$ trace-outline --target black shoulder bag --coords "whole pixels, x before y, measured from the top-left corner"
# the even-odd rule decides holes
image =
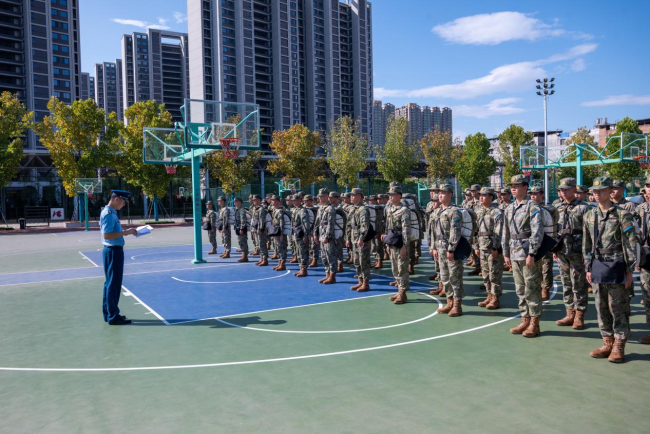
[[[471,255],[472,248],[468,241],[461,235],[458,243],[454,252],[454,260],[463,260],[467,258]],[[438,222],[440,229],[443,236],[448,239],[448,235],[445,233],[444,228],[441,223],[439,218]]]
[[[640,264],[640,268],[650,272],[650,247],[644,246],[646,244],[648,237],[648,224],[646,216],[647,212],[644,212],[642,226],[642,241],[641,239],[642,248],[645,254],[645,260],[641,266]]]
[[[597,247],[600,236],[602,232],[598,226],[598,213],[594,211],[595,217],[594,227],[595,233],[592,248],[591,273],[591,279],[594,284],[624,284],[626,276],[626,265],[623,259],[617,259],[614,261],[602,261],[596,258],[600,251]],[[608,211],[603,222],[603,230],[609,215],[609,211]]]
[[[537,252],[534,257],[535,261],[539,261],[556,246],[557,242],[552,238],[545,234],[543,234],[542,242]],[[527,255],[530,249],[530,244],[529,239],[522,239],[522,247]],[[513,226],[517,235],[521,234],[520,233],[517,227],[516,221],[514,221],[514,214],[513,217]],[[540,214],[542,211],[540,207]]]
[[[390,246],[400,249],[404,246],[404,242],[403,237],[401,231],[395,231],[391,226],[387,231],[387,232],[384,238],[384,243]]]
[[[206,231],[210,231],[212,230],[212,226],[210,221],[209,220],[202,223],[202,229]]]
[[[370,240],[374,239],[377,234],[372,224],[369,222],[368,227],[368,230],[366,235],[364,238],[364,243],[367,242],[372,241]],[[368,217],[368,222],[369,220],[369,218]]]

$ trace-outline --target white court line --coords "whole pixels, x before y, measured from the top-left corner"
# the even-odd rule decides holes
[[[284,274],[275,276],[257,279],[237,281],[192,281],[180,279],[172,276],[171,278],[179,282],[195,284],[221,284],[240,283],[244,283],[261,281],[274,279],[283,277],[288,275],[292,270],[287,270]]]
[[[122,288],[128,292],[128,296],[130,296],[134,298],[152,314],[165,324],[168,325],[170,324],[160,315],[143,302],[134,294],[127,288],[123,285],[122,284]]]
[[[84,254],[81,252],[79,252],[83,257],[84,258],[94,265],[95,267],[99,267],[99,265],[98,265]]]
[[[188,365],[155,366],[143,367],[101,368],[28,368],[0,367],[0,371],[48,372],[110,372],[143,371],[204,368],[248,365],[277,362],[300,360],[320,358],[339,355],[352,354],[392,348],[432,341],[440,339],[464,334],[494,326],[514,319],[522,315],[519,313],[516,315],[502,320],[469,329],[431,337],[386,345],[334,352],[278,358],[216,363]],[[557,292],[557,284],[554,282],[554,290],[546,303],[553,299]]]
[[[372,331],[392,328],[409,325],[423,321],[435,316],[439,312],[435,311],[433,313],[421,318],[407,322],[386,326],[362,329],[350,330],[315,331],[278,330],[258,328],[247,326],[242,326],[228,322],[219,318],[215,318],[215,320],[232,327],[266,332],[298,334],[326,334],[349,333]],[[442,302],[434,297],[421,291],[414,291],[420,293],[436,301],[439,307],[442,307]],[[345,301],[362,299],[364,298],[356,298],[356,299],[340,300]]]

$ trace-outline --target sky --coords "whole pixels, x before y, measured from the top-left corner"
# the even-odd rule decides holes
[[[650,118],[650,57],[647,53],[650,39],[650,0],[592,0],[550,1],[466,0],[458,1],[426,0],[373,0],[374,99],[400,106],[409,103],[453,108],[454,136],[463,138],[467,135],[481,132],[492,138],[513,123],[533,132],[544,128],[543,99],[535,94],[536,78],[555,77],[556,93],[548,100],[548,129],[569,132],[583,126],[592,127],[597,118],[607,118],[610,123],[629,115],[634,119]],[[95,63],[120,58],[120,39],[123,34],[144,30],[149,26],[187,32],[186,0],[83,0],[81,4],[81,41],[83,70],[93,72]]]

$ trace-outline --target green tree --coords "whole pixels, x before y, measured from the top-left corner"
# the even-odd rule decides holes
[[[322,180],[324,169],[324,159],[317,155],[317,150],[322,148],[321,135],[317,132],[313,132],[303,125],[295,123],[292,127],[286,130],[273,132],[273,137],[270,147],[276,154],[278,158],[271,161],[268,166],[269,170],[276,176],[281,175],[285,178],[299,178],[303,187]]]
[[[377,147],[376,152],[377,159],[376,161],[378,170],[386,181],[396,181],[403,183],[408,176],[411,168],[419,162],[419,153],[417,144],[408,141],[408,123],[406,119],[401,117],[393,117],[388,120],[385,143],[383,147]]]
[[[368,156],[368,144],[367,140],[360,132],[360,120],[354,121],[350,116],[342,116],[330,125],[330,131],[327,137],[325,148],[327,152],[329,165],[333,173],[338,176],[337,183],[340,187],[349,188],[358,184],[358,173],[365,169]]]
[[[231,151],[217,150],[206,155],[205,160],[210,170],[211,175],[220,181],[223,192],[229,195],[238,191],[249,184],[255,173],[254,171],[255,165],[261,157],[261,151],[249,151],[245,157],[232,158]]]
[[[496,160],[489,154],[490,146],[490,142],[484,133],[477,133],[466,137],[460,156],[456,161],[454,167],[457,177],[463,188],[467,188],[474,184],[484,185],[489,182],[489,178],[494,172],[497,166]]]
[[[532,146],[534,137],[532,133],[525,131],[523,127],[519,126],[513,124],[504,130],[499,136],[499,151],[504,164],[504,180],[508,180],[514,175],[521,174],[520,161],[520,150],[521,146]]]
[[[23,142],[21,138],[32,123],[33,113],[27,111],[23,103],[18,99],[16,95],[9,92],[3,92],[0,96],[0,189],[8,184],[11,180],[19,171],[19,164],[23,155]]]
[[[589,133],[588,127],[580,127],[575,134],[566,141],[567,149],[571,154],[563,160],[566,162],[576,162],[576,154],[570,152],[576,149],[569,145],[580,144],[591,145],[596,151],[600,151],[599,145]],[[598,165],[582,166],[582,172],[583,176],[582,185],[592,185],[593,180],[602,173],[604,166]],[[557,174],[560,179],[569,177],[576,178],[576,168],[572,167],[564,167],[557,170]],[[591,152],[583,151],[582,156],[583,161],[595,160],[598,158]]]
[[[611,138],[604,151],[604,155],[611,155],[621,149],[621,144],[620,135],[623,133],[642,134],[637,122],[628,116],[616,123],[616,128],[615,137]],[[629,181],[633,178],[644,176],[644,171],[638,162],[622,162],[608,165],[602,168],[613,178]],[[638,137],[624,136],[624,145],[627,145]],[[629,150],[624,150],[624,156],[628,155]]]
[[[69,105],[59,101],[56,97],[52,97],[47,105],[52,115],[45,117],[42,122],[34,125],[34,131],[39,135],[41,142],[49,151],[53,162],[61,179],[67,194],[71,196],[75,196],[74,178],[91,178],[97,176],[97,169],[109,165],[112,159],[110,143],[117,137],[121,125],[114,112],[105,119],[105,112],[97,106],[94,100],[76,101]]]
[[[150,197],[156,196],[161,197],[165,195],[169,187],[169,182],[176,176],[167,174],[165,167],[161,165],[143,163],[143,131],[145,127],[152,127],[167,128],[172,126],[172,115],[165,109],[164,104],[160,104],[155,101],[136,102],[125,111],[125,117],[128,125],[122,127],[118,138],[113,141],[114,149],[114,165],[119,175],[132,185],[141,187],[143,192]],[[166,143],[176,144],[178,140],[173,132],[165,138]]]
[[[460,156],[459,148],[459,144],[452,141],[451,133],[446,131],[440,131],[437,129],[428,133],[422,138],[420,146],[427,166],[427,174],[428,178],[437,179],[446,179],[453,176],[455,163]]]

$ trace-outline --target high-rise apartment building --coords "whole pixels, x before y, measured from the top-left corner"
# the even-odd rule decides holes
[[[397,108],[392,104],[388,103],[382,106],[382,101],[374,101],[373,106],[373,124],[375,127],[373,134],[374,144],[382,146],[385,142],[386,132],[390,117],[400,116],[408,120],[408,136],[411,141],[418,142],[428,133],[434,130],[452,132],[452,110],[446,107],[442,108],[425,106],[421,107],[417,104],[413,103],[409,103],[402,107]]]
[[[318,0],[312,1],[280,0],[188,0],[188,10],[190,81],[190,96],[195,99],[256,103],[260,105],[263,148],[271,141],[272,131],[289,128],[297,122],[315,130],[327,131],[328,123],[340,116],[347,115],[360,119],[362,132],[371,140],[373,83],[372,78],[372,24],[371,3],[366,0]]]
[[[81,74],[79,28],[79,0],[0,0],[0,91],[8,91],[16,93],[25,104],[27,109],[34,112],[36,121],[40,121],[48,114],[47,103],[51,97],[55,96],[65,103],[71,103],[75,100],[81,98]],[[39,144],[33,132],[29,131],[25,143],[25,158],[21,165],[21,173],[25,175],[36,176],[39,170],[50,171],[51,163],[47,150]]]
[[[119,120],[124,120],[124,108],[122,96],[122,61],[119,59],[114,62],[106,62],[95,64],[95,100],[98,106],[105,111],[107,117],[112,112],[116,113]]]
[[[91,76],[89,78],[89,98],[95,100],[95,78]]]
[[[422,111],[419,105],[414,103],[409,103],[401,108],[397,108],[395,112],[395,116],[405,118],[408,122],[407,139],[411,142],[419,142],[423,136],[422,121]]]
[[[383,146],[385,138],[385,131],[382,101],[373,101],[373,117],[372,122],[373,126],[372,133],[372,142],[373,146]]]
[[[86,100],[90,98],[90,77],[89,73],[83,73],[82,71],[81,78],[81,94],[79,99],[84,100]],[[94,95],[93,98],[94,100]]]
[[[183,120],[179,109],[184,104],[184,99],[189,97],[188,50],[188,34],[154,29],[148,29],[147,33],[136,33],[122,36],[122,99],[125,110],[136,102],[151,100],[155,100],[160,103],[164,103],[166,108],[172,115],[175,121]]]

